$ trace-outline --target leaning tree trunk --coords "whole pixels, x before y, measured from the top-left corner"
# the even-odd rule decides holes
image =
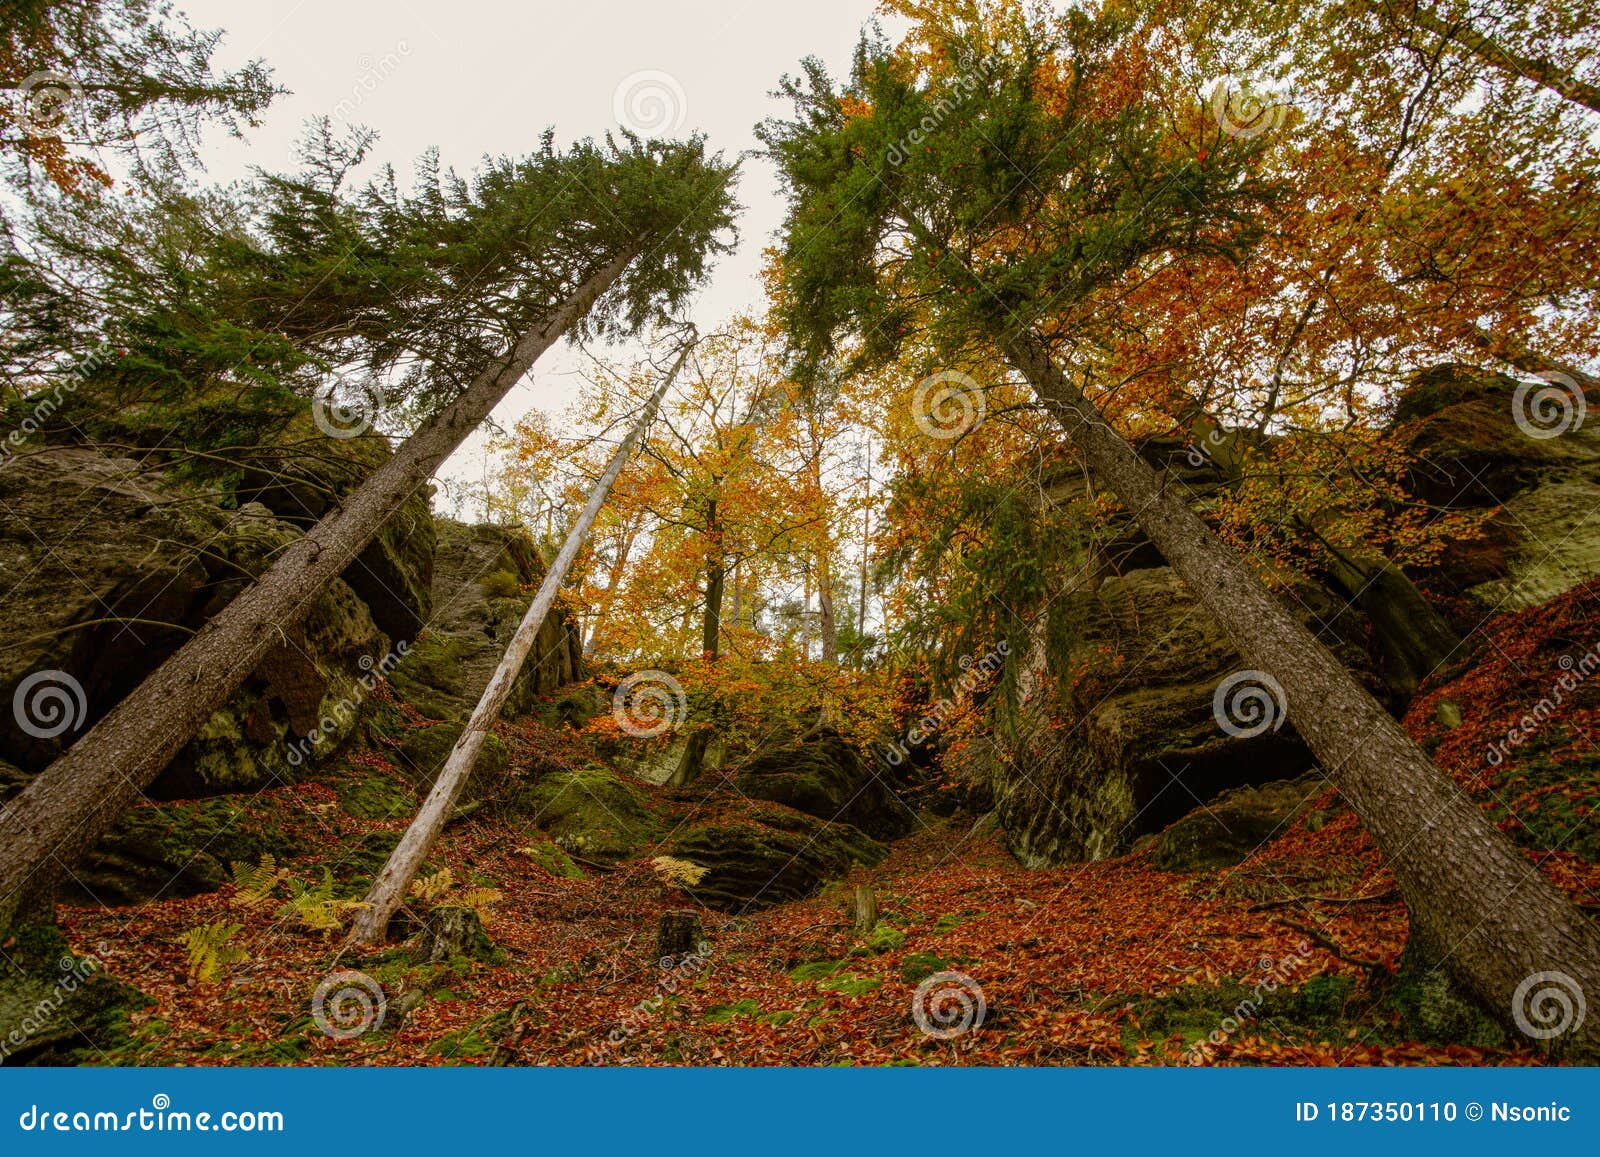
[[[1216,618],[1249,665],[1276,678],[1293,724],[1380,847],[1410,909],[1414,937],[1430,964],[1446,967],[1504,1021],[1536,1019],[1546,1008],[1529,1006],[1560,988],[1568,998],[1600,995],[1600,931],[1563,897],[1427,756],[1384,709],[1280,601],[1104,419],[1091,401],[1061,372],[1038,337],[1025,332],[1007,340],[1004,351],[1063,425],[1091,472],[1116,494],[1181,578]],[[1549,1045],[1572,1056],[1600,1057],[1600,1017],[1591,1015]]]
[[[615,258],[585,279],[569,298],[521,336],[511,349],[480,373],[459,398],[420,427],[336,509],[281,554],[256,582],[234,599],[0,812],[0,933],[9,927],[18,912],[47,906],[58,882],[241,684],[333,579],[340,575],[410,495],[414,493],[552,344],[583,316],[633,259],[631,251]]]
[[[590,492],[585,508],[565,540],[419,812],[375,880],[348,936],[352,944],[373,944],[382,940],[390,919],[437,840],[477,760],[489,730],[500,713],[572,565],[618,475],[687,358],[693,343],[685,343],[675,365],[662,381]]]

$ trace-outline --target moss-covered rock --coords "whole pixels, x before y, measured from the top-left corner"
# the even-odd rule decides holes
[[[689,891],[700,902],[720,911],[740,912],[812,896],[826,881],[845,875],[856,864],[876,865],[889,853],[886,847],[847,824],[825,822],[805,813],[774,803],[751,803],[737,816],[695,824],[679,832],[669,854],[707,869],[704,877]]]
[[[1318,773],[1287,781],[1280,781],[1228,791],[1190,813],[1162,832],[1153,857],[1154,865],[1163,870],[1179,872],[1204,871],[1239,863],[1272,839],[1281,835],[1328,790],[1328,781]]]
[[[109,976],[95,953],[74,951],[57,927],[37,924],[13,928],[4,954],[0,954],[0,1064],[71,1065],[99,1059],[104,1052],[113,1050],[127,1038],[127,1012],[150,1003],[142,994]]]
[[[661,833],[662,825],[644,792],[610,769],[593,765],[552,773],[519,793],[514,802],[514,810],[548,833],[562,849],[582,859],[608,863],[631,857]]]
[[[283,859],[312,850],[313,842],[301,833],[307,819],[283,796],[258,795],[151,804],[129,809],[75,870],[62,898],[69,903],[128,905],[153,899],[182,897],[216,889],[229,879],[232,862],[257,863],[265,853]]]
[[[460,723],[441,723],[429,727],[409,729],[400,747],[397,762],[401,771],[420,793],[431,789],[463,730]],[[491,731],[486,736],[461,797],[463,801],[488,797],[496,793],[503,785],[510,758],[506,744]]]
[[[779,803],[824,820],[844,822],[877,839],[895,839],[910,830],[915,820],[912,812],[890,789],[874,765],[860,756],[835,729],[823,728],[757,756],[737,775],[736,786],[747,797]]]

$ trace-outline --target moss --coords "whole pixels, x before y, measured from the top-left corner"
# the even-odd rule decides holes
[[[463,725],[456,723],[439,723],[430,727],[411,729],[401,744],[399,767],[419,791],[431,789],[463,730]],[[510,763],[509,750],[501,739],[491,732],[485,738],[461,798],[467,800],[488,796],[499,786]]]
[[[1505,1031],[1459,989],[1446,973],[1408,961],[1403,965],[1401,974],[1385,1001],[1386,1005],[1400,1014],[1399,1032],[1402,1036],[1438,1044],[1459,1044],[1488,1048],[1503,1048],[1508,1043]]]
[[[281,794],[248,797],[228,797],[147,805],[128,809],[75,873],[69,894],[95,904],[126,905],[157,897],[174,898],[215,890],[230,878],[231,862],[258,863],[265,853],[284,860],[313,849],[310,839],[299,833],[307,819],[291,798]]]
[[[514,811],[529,818],[552,837],[561,848],[582,858],[611,863],[631,856],[660,832],[660,824],[644,793],[607,768],[592,766],[553,773],[519,794],[514,803]]]
[[[739,1017],[754,1018],[760,1015],[762,1011],[758,1001],[747,998],[731,1004],[716,1007],[707,1011],[703,1018],[706,1022],[715,1024],[728,1023]]]
[[[332,784],[344,812],[356,818],[366,820],[385,820],[407,815],[415,811],[418,805],[417,797],[410,787],[381,772],[373,771],[368,773],[339,778]]]
[[[746,797],[782,804],[826,821],[841,821],[877,839],[894,839],[911,830],[913,815],[839,733],[825,728],[797,742],[781,746],[752,760],[736,779],[736,786]]]
[[[786,974],[790,980],[800,982],[817,982],[834,976],[848,969],[848,961],[816,961],[803,963],[793,968]]]
[[[1315,799],[1326,791],[1326,780],[1315,774],[1290,781],[1281,781],[1229,791],[1168,827],[1162,834],[1151,862],[1163,871],[1198,872],[1238,864],[1304,813]]]
[[[529,857],[535,864],[552,876],[565,879],[583,879],[583,872],[566,854],[561,848],[551,841],[542,839],[537,839],[518,849]]]
[[[906,942],[905,933],[885,923],[879,923],[862,941],[851,950],[851,955],[869,955],[895,951],[903,948]]]
[[[463,712],[467,690],[462,660],[476,649],[476,642],[465,636],[430,630],[420,636],[408,649],[404,659],[390,674],[390,681],[402,698],[427,717],[442,720],[454,719]]]
[[[936,973],[947,970],[950,966],[948,962],[933,953],[918,951],[910,954],[903,960],[900,970],[900,978],[908,983],[917,983]]]
[[[0,955],[0,1063],[66,1065],[98,1062],[102,1055],[126,1046],[130,1042],[128,1014],[151,1003],[142,993],[104,973],[97,957],[74,952],[57,926],[41,923],[13,927],[6,952]]]
[[[856,997],[880,988],[884,982],[880,977],[864,977],[853,975],[842,975],[822,981],[819,986],[825,990],[831,991],[847,997]]]

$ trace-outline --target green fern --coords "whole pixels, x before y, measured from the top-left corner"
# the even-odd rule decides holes
[[[232,865],[233,880],[236,890],[232,901],[245,907],[255,907],[269,899],[280,883],[287,881],[291,878],[287,870],[277,865],[272,853],[263,853],[257,865],[253,866],[236,861]]]
[[[288,879],[289,898],[276,909],[276,916],[281,920],[293,920],[308,929],[322,933],[325,938],[331,933],[342,928],[344,914],[363,906],[361,901],[339,898],[334,895],[335,883],[330,871],[324,867],[321,882],[314,886],[297,879]]]
[[[431,903],[436,900],[452,887],[454,883],[453,873],[449,867],[443,867],[430,876],[419,877],[411,883],[409,891],[412,896],[425,903]]]
[[[181,939],[188,956],[190,981],[197,983],[207,983],[218,979],[227,968],[250,958],[244,948],[227,943],[243,929],[243,925],[223,922],[193,928],[184,933]]]

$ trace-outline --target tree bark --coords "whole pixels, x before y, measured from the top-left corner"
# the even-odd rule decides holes
[[[702,626],[702,655],[713,661],[719,657],[721,617],[726,575],[726,563],[722,530],[718,520],[717,504],[713,499],[708,508],[706,538],[706,567],[705,602]]]
[[[1103,418],[1090,400],[1062,373],[1039,338],[1025,331],[1006,340],[1005,352],[1067,431],[1090,470],[1117,495],[1176,572],[1214,616],[1250,666],[1273,676],[1282,687],[1289,717],[1382,851],[1410,909],[1414,939],[1430,965],[1446,967],[1496,1015],[1510,1022],[1519,987],[1534,974],[1560,972],[1591,997],[1600,992],[1600,935],[1424,753],[1389,714],[1265,587],[1242,558],[1227,548]],[[1588,1016],[1578,1028],[1549,1042],[1553,1049],[1578,1057],[1600,1056],[1600,1017]]]
[[[857,936],[865,936],[871,933],[878,923],[878,907],[874,888],[870,885],[857,885],[854,891],[852,910],[854,929]]]
[[[524,375],[536,359],[581,318],[633,259],[631,251],[615,258],[585,279],[568,299],[520,337],[511,350],[484,369],[460,397],[428,421],[338,507],[280,555],[268,569],[39,776],[0,813],[0,933],[9,927],[17,911],[47,905],[57,883],[237,688],[400,507]]]
[[[1453,41],[1492,67],[1545,88],[1569,100],[1600,113],[1600,87],[1580,80],[1568,70],[1548,59],[1524,56],[1513,52],[1465,22],[1447,22],[1414,0],[1408,0],[1397,5],[1391,0],[1367,0],[1369,6],[1395,17],[1409,17],[1418,26],[1448,41]]]
[[[382,941],[390,919],[437,840],[477,760],[490,729],[500,713],[576,557],[586,539],[611,488],[687,358],[693,343],[685,343],[674,366],[662,381],[592,489],[583,511],[569,533],[520,623],[421,809],[375,880],[354,922],[348,941],[353,944],[373,944]]]

